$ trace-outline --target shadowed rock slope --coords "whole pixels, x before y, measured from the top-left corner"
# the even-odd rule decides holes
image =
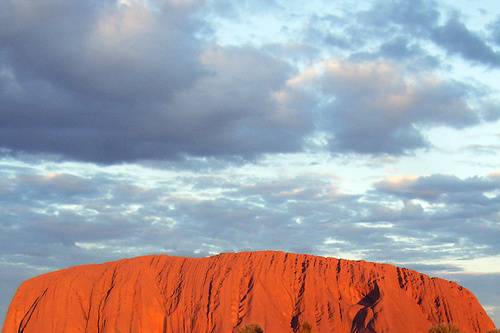
[[[307,321],[313,326],[313,332],[381,332],[400,333],[425,332],[435,323],[452,323],[465,332],[486,332],[495,326],[472,293],[457,284],[442,279],[432,278],[414,271],[383,264],[268,251],[264,252],[228,253],[206,258],[188,258],[165,256],[148,256],[95,265],[79,266],[43,275],[23,282],[11,303],[2,333],[128,332],[139,333],[200,333],[209,332],[222,333],[235,332],[246,323],[258,323],[269,333],[296,332],[301,323]]]

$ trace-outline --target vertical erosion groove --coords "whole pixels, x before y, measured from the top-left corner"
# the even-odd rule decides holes
[[[35,298],[35,299],[24,316],[20,322],[18,329],[18,333],[24,333],[25,329],[38,306],[40,302],[46,294],[48,289],[47,287],[39,296]]]

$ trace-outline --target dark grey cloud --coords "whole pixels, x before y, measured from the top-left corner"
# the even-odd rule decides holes
[[[353,59],[396,59],[400,62],[420,68],[439,65],[430,53],[419,46],[420,39],[427,38],[429,27],[434,26],[441,15],[435,2],[426,0],[412,1],[372,1],[370,8],[358,10],[355,6],[347,6],[343,8],[343,13],[335,15],[327,14],[310,19],[310,27],[306,32],[307,37],[327,47],[332,47],[338,50],[342,50]]]
[[[369,24],[384,29],[394,28],[399,29],[408,30],[412,33],[417,35],[426,34],[428,29],[434,26],[439,19],[441,15],[436,1],[430,0],[418,0],[414,1],[404,0],[393,0],[389,1],[374,1],[372,7],[367,11],[360,12],[361,17]]]
[[[318,78],[320,88],[327,101],[323,108],[321,129],[330,134],[329,149],[333,152],[349,153],[402,155],[419,148],[428,148],[430,144],[422,133],[424,129],[437,126],[446,126],[456,128],[463,128],[478,124],[483,118],[480,108],[473,108],[468,102],[468,97],[473,88],[461,83],[452,81],[444,81],[428,73],[407,75],[400,67],[390,62],[367,62],[333,61],[325,65],[324,71]]]
[[[306,34],[320,37],[325,45],[343,49],[347,51],[356,58],[377,58],[396,59],[405,56],[399,60],[403,63],[407,63],[409,67],[425,68],[430,66],[435,67],[445,64],[427,51],[418,47],[416,43],[432,43],[449,54],[459,56],[466,60],[491,67],[498,67],[500,63],[500,54],[491,43],[497,41],[497,25],[494,21],[490,26],[491,38],[484,32],[471,29],[464,22],[460,12],[456,10],[449,13],[438,2],[431,0],[395,0],[391,1],[374,1],[369,9],[357,11],[351,8],[347,9],[343,14],[343,20],[326,14],[322,19],[331,22],[331,26],[326,26],[322,23],[314,24],[320,27],[311,29]],[[356,17],[356,21],[346,20],[351,17]],[[379,46],[379,50],[373,49],[374,44]],[[410,43],[404,43],[405,38]]]
[[[2,1],[0,9],[4,16],[0,27],[1,53],[0,99],[1,147],[17,151],[60,154],[71,158],[109,163],[145,159],[174,159],[184,155],[203,156],[242,156],[248,159],[261,153],[296,151],[301,148],[301,140],[312,128],[310,116],[303,112],[307,99],[304,93],[290,90],[286,82],[295,70],[283,61],[251,47],[223,48],[212,45],[198,37],[210,29],[199,17],[202,5],[195,1],[186,3],[174,1],[163,2],[153,9],[136,2],[121,5],[114,1],[80,3],[52,0],[44,2],[29,1],[21,3]]]
[[[385,55],[392,58],[397,59],[405,58],[415,52],[416,45],[411,45],[406,37],[399,36],[385,43],[380,46],[380,50],[381,54]]]
[[[408,62],[407,67],[415,71],[423,69],[432,69],[438,67],[440,64],[440,59],[435,56],[431,55],[417,42],[406,36],[395,36],[394,38],[382,43],[379,48],[378,53],[380,59],[388,59],[397,62]],[[373,59],[373,54],[366,56],[366,59]]]
[[[403,1],[384,2],[382,6],[380,2],[376,2],[371,11],[367,14],[368,20],[372,20],[374,25],[378,24],[387,25],[387,23],[396,25],[398,31],[405,31],[411,36],[430,40],[449,53],[459,55],[465,59],[478,63],[490,66],[495,67],[500,65],[500,54],[493,49],[488,43],[486,38],[478,33],[469,29],[461,20],[457,12],[451,14],[444,24],[438,23],[442,15],[436,2],[423,0],[419,1]]]
[[[376,184],[376,190],[407,199],[422,199],[430,202],[442,200],[446,200],[446,196],[454,196],[466,193],[476,196],[478,200],[486,192],[493,191],[500,188],[500,178],[496,176],[486,177],[474,177],[463,179],[450,175],[435,174],[435,175],[413,178],[413,177],[390,180],[381,182]]]
[[[399,0],[397,1],[381,1],[375,2],[372,8],[368,12],[364,12],[362,15],[366,22],[380,29],[384,28],[391,33],[403,33],[412,38],[427,40],[431,41],[451,54],[456,54],[467,60],[486,65],[496,67],[500,65],[500,54],[488,43],[487,38],[479,33],[471,30],[462,22],[458,12],[451,13],[445,23],[441,25],[440,20],[443,15],[439,6],[435,1],[422,0],[416,1]]]
[[[454,16],[447,21],[444,25],[435,27],[431,32],[431,39],[437,44],[442,47],[448,52],[452,54],[457,54],[466,59],[479,63],[488,65],[492,67],[496,67],[500,66],[500,53],[496,51],[486,42],[484,37],[481,36],[477,33],[470,30],[460,21],[458,17]]]
[[[195,38],[194,34],[203,28],[203,23],[194,17],[196,7],[173,1],[164,1],[155,12],[133,1],[131,5],[121,5],[114,1],[76,3],[56,0],[42,2],[30,1],[22,3],[2,1],[1,5],[4,16],[0,30],[3,49],[7,55],[14,82],[16,78],[28,80],[35,84],[39,81],[48,89],[52,89],[62,97],[80,97],[85,100],[93,100],[133,102],[163,100],[165,96],[190,85],[204,70],[198,60],[201,41]],[[17,82],[23,87],[31,82]]]

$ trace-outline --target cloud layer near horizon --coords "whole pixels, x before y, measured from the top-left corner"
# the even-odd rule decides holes
[[[463,179],[450,175],[390,177],[374,182],[369,190],[363,193],[345,193],[340,178],[332,172],[323,172],[321,167],[313,167],[307,174],[299,173],[261,175],[251,169],[226,167],[218,169],[152,169],[141,167],[93,167],[84,172],[78,171],[79,166],[55,166],[39,160],[43,168],[6,160],[2,164],[0,205],[3,209],[3,220],[0,226],[1,264],[10,274],[0,276],[3,285],[10,296],[21,279],[45,271],[78,263],[103,261],[149,253],[163,253],[188,256],[203,256],[230,251],[272,249],[395,263],[433,274],[453,273],[466,280],[477,259],[498,257],[500,252],[499,197],[491,194],[500,192],[500,176],[495,174]],[[486,305],[496,305],[490,298]]]

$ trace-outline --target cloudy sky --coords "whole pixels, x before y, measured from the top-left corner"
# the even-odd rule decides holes
[[[457,281],[472,290],[495,320],[500,325],[500,65],[500,5],[497,0],[376,0],[372,1],[226,0],[0,0],[0,325],[17,285],[26,278],[66,266],[155,253],[203,257],[225,251],[272,249],[392,263]]]

